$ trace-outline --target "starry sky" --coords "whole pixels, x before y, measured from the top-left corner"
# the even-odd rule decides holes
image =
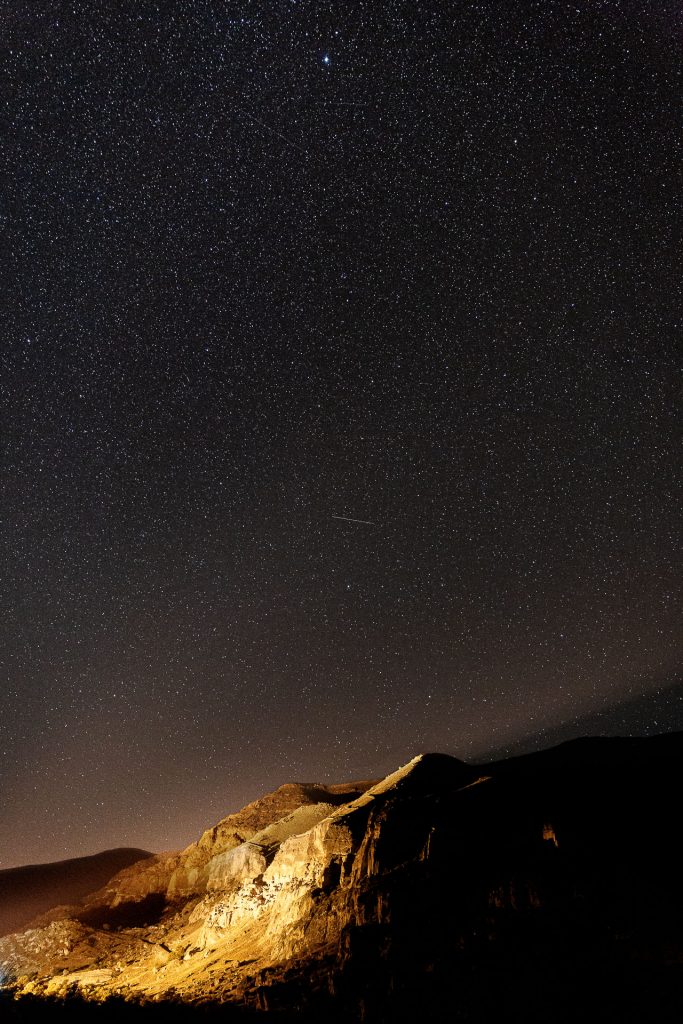
[[[675,0],[417,3],[413,0],[158,0],[2,0],[2,361],[0,744],[0,866],[75,856],[122,844],[161,850],[185,845],[222,816],[284,781],[376,777],[426,748],[475,759],[578,730],[655,732],[681,726],[679,528],[680,381],[673,346],[680,329],[680,176],[679,79],[683,16]]]

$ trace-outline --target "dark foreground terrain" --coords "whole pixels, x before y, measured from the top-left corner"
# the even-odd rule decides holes
[[[98,1020],[169,1020],[389,1022],[620,1021],[683,1021],[683,850],[678,832],[683,758],[683,736],[677,734],[646,739],[595,739],[574,741],[541,753],[477,767],[440,755],[425,755],[396,784],[377,792],[345,819],[356,832],[352,860],[340,865],[333,857],[311,902],[298,953],[267,968],[247,967],[229,1005],[217,1005],[220,989],[207,1005],[175,1005],[172,991],[163,1001],[139,1007],[117,997],[97,1006],[74,994],[54,1002],[27,997],[0,1007],[9,1019]],[[313,941],[326,914],[341,922],[336,941]]]
[[[410,1021],[461,1024],[527,1021],[536,1024],[548,1021],[584,1024],[596,1022],[660,1022],[680,1024],[683,1008],[681,968],[637,967],[604,959],[592,964],[573,958],[563,969],[553,962],[549,975],[544,974],[550,957],[540,957],[535,964],[529,961],[520,966],[520,961],[535,951],[522,948],[511,954],[510,964],[485,961],[470,965],[465,978],[461,970],[449,978],[441,974],[422,994],[422,999],[375,995],[367,1008],[319,994],[300,1010],[261,1011],[233,1005],[192,1006],[170,1001],[136,1006],[118,996],[97,1005],[77,995],[55,1000],[26,995],[16,1001],[11,995],[0,993],[0,1021],[33,1022],[117,1024],[122,1021],[156,1024],[232,1024],[272,1024],[296,1024],[375,1022],[406,1024]],[[371,979],[364,978],[363,990],[371,992]]]

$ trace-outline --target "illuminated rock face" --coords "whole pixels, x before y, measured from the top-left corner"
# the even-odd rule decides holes
[[[546,842],[550,842],[556,847],[559,845],[556,834],[554,828],[552,824],[546,822],[543,827],[543,838]]]
[[[207,891],[221,891],[234,882],[251,880],[262,874],[266,868],[267,864],[266,857],[261,847],[255,843],[247,842],[235,848],[216,855],[207,864]]]
[[[591,947],[586,938],[599,930],[600,942],[610,942],[609,920],[624,928],[623,893],[629,892],[629,914],[640,905],[637,893],[646,888],[648,913],[665,922],[681,911],[674,897],[681,849],[661,845],[658,826],[675,797],[683,754],[681,741],[583,742],[480,769],[441,755],[420,756],[377,784],[342,787],[285,786],[220,823],[183,854],[123,872],[77,911],[64,911],[60,919],[0,942],[0,970],[24,991],[61,992],[75,985],[91,999],[114,993],[153,999],[170,993],[190,1001],[218,997],[264,1008],[306,1009],[323,1016],[331,991],[348,1009],[348,1019],[372,1018],[372,1000],[419,1014],[423,1003],[438,1008],[457,978],[464,992],[474,976],[530,947],[528,962],[555,949],[558,961]]]
[[[250,840],[258,841],[260,833],[304,808],[319,805],[326,807],[351,799],[369,787],[369,781],[328,787],[320,785],[286,784],[224,819],[217,825],[204,833],[199,840],[184,851],[171,874],[168,884],[168,896],[173,898],[203,894],[208,889],[221,886],[221,869],[217,866],[213,870],[208,866],[218,856],[233,850]]]

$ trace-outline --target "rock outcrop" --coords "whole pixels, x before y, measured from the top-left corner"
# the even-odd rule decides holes
[[[210,864],[216,857],[235,849],[276,823],[307,806],[342,804],[368,788],[370,782],[356,782],[343,785],[328,786],[300,784],[287,784],[248,805],[237,813],[231,814],[201,836],[199,840],[184,851],[172,871],[167,888],[170,897],[182,897],[205,893],[209,885],[215,888],[217,879],[221,877],[219,867],[212,872]]]

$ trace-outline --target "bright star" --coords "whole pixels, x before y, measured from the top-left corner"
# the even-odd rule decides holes
[[[323,55],[322,60],[323,64],[327,65],[327,66],[331,65],[331,59],[330,55],[326,53],[326,54]]]

